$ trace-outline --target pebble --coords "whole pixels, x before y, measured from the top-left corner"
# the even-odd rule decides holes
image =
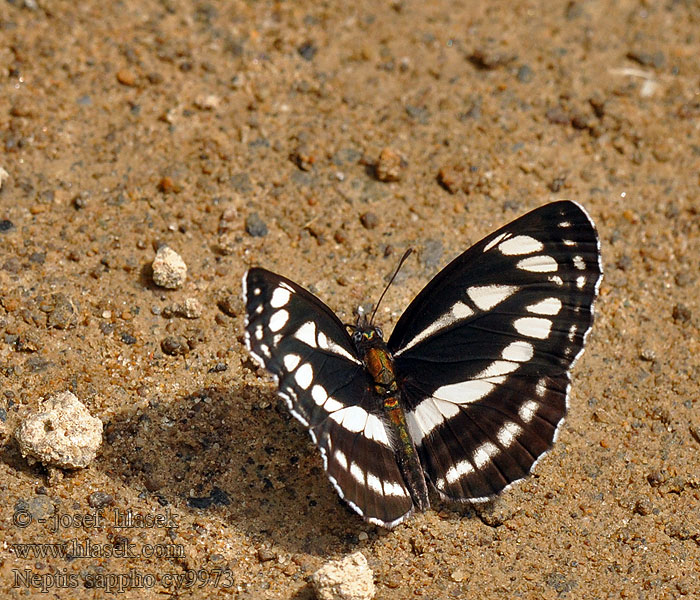
[[[72,469],[87,467],[94,459],[102,441],[103,424],[100,419],[91,416],[86,407],[69,390],[54,396],[43,402],[41,411],[26,418],[20,425],[15,433],[22,455],[49,465]]]
[[[88,505],[93,508],[102,508],[108,506],[114,505],[115,501],[113,497],[109,494],[105,492],[101,491],[97,491],[92,493],[88,496]]]
[[[376,592],[373,573],[369,566],[365,557],[361,552],[356,552],[340,560],[329,561],[311,576],[312,584],[317,597],[321,600],[369,600],[374,597]]]
[[[161,246],[158,250],[152,264],[153,274],[153,280],[156,285],[169,289],[176,289],[182,286],[186,279],[187,273],[187,266],[179,254],[167,246]]]
[[[116,77],[118,82],[129,87],[134,87],[136,84],[136,78],[133,72],[127,69],[122,69],[117,72]]]
[[[311,42],[305,42],[297,48],[298,53],[304,60],[308,61],[312,61],[316,54],[318,50],[316,46]]]
[[[39,495],[28,500],[29,501],[20,500],[18,504],[22,503],[22,508],[30,513],[34,521],[43,521],[50,518],[55,512],[55,506],[47,496],[43,495]]]
[[[195,298],[187,298],[183,304],[178,304],[173,307],[172,311],[176,316],[188,319],[197,319],[201,317],[203,313],[203,308],[200,302]]]
[[[161,341],[161,348],[164,353],[171,356],[184,355],[189,354],[189,346],[186,339],[182,336],[168,336]]]
[[[522,83],[527,83],[531,82],[534,76],[533,70],[527,65],[523,65],[518,68],[517,77],[518,81]]]
[[[0,233],[3,233],[9,231],[15,227],[11,220],[4,219],[0,221]]]
[[[71,298],[62,293],[56,293],[51,296],[49,302],[46,306],[42,306],[41,310],[48,313],[47,323],[47,327],[50,328],[65,330],[75,327],[77,323],[77,316],[78,310]]]
[[[245,224],[245,229],[247,233],[253,237],[265,237],[268,233],[268,229],[266,224],[260,217],[256,211],[246,217]]]
[[[503,67],[514,61],[518,57],[514,54],[490,48],[477,48],[469,57],[470,62],[480,69],[491,70]]]
[[[379,224],[379,220],[376,214],[372,212],[366,212],[361,215],[360,218],[361,223],[365,229],[371,230],[376,228]]]
[[[677,322],[686,323],[690,321],[692,317],[692,312],[688,307],[683,304],[678,303],[674,306],[672,311],[672,315],[673,319]]]
[[[0,167],[0,188],[1,190],[4,184],[8,179],[9,178],[9,174],[4,168]]]
[[[375,173],[378,180],[384,182],[395,182],[401,179],[403,170],[407,166],[407,162],[399,153],[392,149],[387,147],[382,150],[375,165]]]

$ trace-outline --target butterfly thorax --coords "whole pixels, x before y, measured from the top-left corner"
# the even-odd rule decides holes
[[[353,341],[374,383],[374,392],[383,397],[393,395],[398,391],[392,357],[383,339],[379,328],[358,328],[353,334]]]
[[[419,510],[424,511],[429,508],[428,490],[416,448],[408,430],[405,414],[401,406],[400,397],[394,366],[393,358],[382,336],[381,328],[373,327],[358,327],[353,334],[352,339],[374,384],[374,390],[381,400],[381,405],[384,415],[390,424],[395,442],[395,449],[400,469],[409,486],[414,503]]]

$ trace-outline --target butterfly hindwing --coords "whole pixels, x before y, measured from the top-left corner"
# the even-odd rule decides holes
[[[340,495],[360,514],[372,522],[390,527],[407,517],[413,509],[413,502],[400,473],[389,432],[383,419],[379,403],[371,388],[367,373],[344,326],[331,310],[315,296],[290,280],[260,268],[252,268],[244,276],[243,286],[246,309],[246,344],[252,356],[275,376],[279,387],[278,393],[285,401],[291,413],[308,428],[313,440],[321,452],[328,476]]]
[[[440,494],[454,500],[483,500],[495,494],[527,474],[540,456],[551,447],[566,411],[570,367],[579,355],[593,319],[592,306],[602,274],[598,238],[590,218],[578,204],[566,201],[548,204],[521,217],[480,241],[443,269],[411,303],[398,322],[387,345],[392,352],[409,428],[427,475]]]

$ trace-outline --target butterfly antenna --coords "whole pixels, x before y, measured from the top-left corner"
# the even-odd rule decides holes
[[[398,274],[402,266],[407,259],[413,251],[413,248],[408,248],[400,260],[398,265],[394,273],[386,286],[379,299],[375,307],[369,322],[370,327],[372,323],[378,308],[384,296]]]

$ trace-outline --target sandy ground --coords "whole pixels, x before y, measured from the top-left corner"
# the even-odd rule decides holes
[[[311,598],[308,576],[325,561],[361,549],[375,573],[378,598],[695,598],[700,597],[700,362],[698,285],[700,244],[700,4],[689,1],[455,2],[268,2],[2,0],[0,7],[0,166],[8,173],[0,194],[0,595],[9,598],[35,597],[43,585],[49,598],[166,597]],[[379,319],[387,331],[433,273],[480,237],[534,207],[562,197],[577,200],[588,209],[600,229],[605,275],[587,351],[574,369],[570,413],[557,444],[527,481],[480,509],[440,505],[390,532],[368,525],[338,501],[307,433],[279,403],[272,384],[246,355],[242,342],[241,275],[255,263],[288,275],[313,290],[347,321],[358,304],[374,302],[402,252],[409,244],[418,250],[386,297]],[[105,425],[103,449],[88,470],[51,472],[22,458],[11,432],[45,395],[71,389]],[[133,556],[19,558],[14,543],[91,545],[99,553],[126,537]],[[189,265],[188,282],[176,292],[154,287],[149,269],[157,247],[167,242]],[[403,157],[399,182],[378,181],[374,164],[384,147]],[[177,316],[186,298],[196,298],[204,308],[199,319]],[[129,510],[136,516],[164,515],[155,526],[117,521]],[[12,521],[19,510],[32,516],[30,523]],[[99,512],[104,520],[95,527],[84,522]]]

